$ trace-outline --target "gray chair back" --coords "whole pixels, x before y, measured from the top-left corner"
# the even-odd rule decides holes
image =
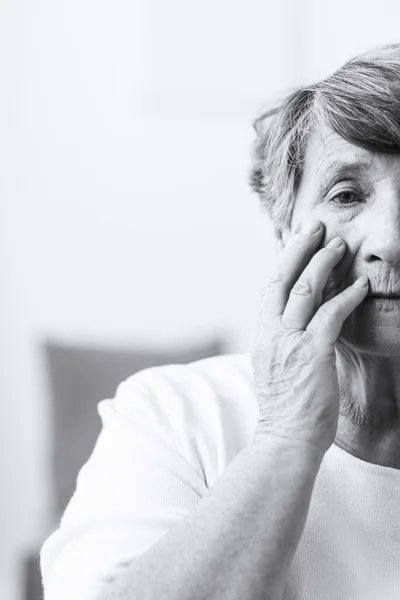
[[[225,341],[221,339],[214,339],[199,345],[192,345],[177,351],[143,350],[139,348],[119,349],[87,345],[69,344],[48,340],[43,343],[44,358],[50,393],[52,432],[51,464],[53,480],[55,519],[61,515],[75,490],[77,474],[90,455],[101,430],[101,420],[97,412],[97,405],[100,400],[114,397],[117,387],[124,379],[145,368],[169,364],[183,364],[221,354],[226,352]]]

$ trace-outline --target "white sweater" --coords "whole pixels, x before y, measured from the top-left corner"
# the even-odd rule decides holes
[[[46,600],[93,600],[97,585],[134,556],[140,555],[166,533],[170,526],[192,511],[199,500],[216,481],[237,454],[251,444],[258,416],[258,409],[248,353],[213,357],[184,365],[169,365],[147,369],[135,374],[119,385],[114,399],[103,400],[97,404],[103,427],[91,456],[79,472],[76,489],[57,528],[44,543],[41,550],[41,568]],[[294,558],[283,600],[400,600],[400,470],[368,463],[353,456],[333,444],[325,455],[315,483],[305,528]]]

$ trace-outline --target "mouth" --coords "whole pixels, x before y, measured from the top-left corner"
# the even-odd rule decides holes
[[[366,298],[373,300],[400,300],[400,296],[398,295],[383,295],[367,294]]]

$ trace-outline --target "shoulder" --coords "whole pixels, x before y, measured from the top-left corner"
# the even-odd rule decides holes
[[[112,401],[106,400],[99,404],[99,412],[103,419],[111,409],[136,428],[154,435],[179,452],[198,472],[202,472],[206,477],[208,485],[212,485],[235,455],[251,443],[258,415],[258,410],[249,357],[246,353],[220,355],[185,364],[171,364],[144,369],[126,379],[118,387],[115,397]]]

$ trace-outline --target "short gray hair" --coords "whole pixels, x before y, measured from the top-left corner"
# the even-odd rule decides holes
[[[350,143],[375,152],[400,153],[400,43],[380,46],[353,58],[336,71],[318,83],[297,89],[276,106],[261,114],[254,122],[257,138],[254,145],[253,160],[250,176],[251,187],[259,196],[262,208],[266,211],[277,229],[290,228],[295,199],[302,175],[309,137],[321,121]]]

